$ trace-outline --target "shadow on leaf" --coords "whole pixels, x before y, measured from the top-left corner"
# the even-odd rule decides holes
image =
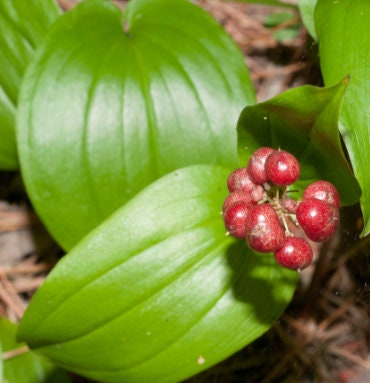
[[[271,253],[265,254],[253,252],[245,243],[241,242],[231,244],[226,253],[227,261],[233,273],[231,283],[233,293],[236,299],[245,303],[248,310],[252,312],[256,319],[262,323],[270,326],[279,317],[281,313],[288,304],[294,292],[298,277],[297,273],[283,268],[277,265]]]

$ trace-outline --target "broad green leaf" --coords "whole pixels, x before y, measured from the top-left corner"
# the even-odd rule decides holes
[[[317,3],[317,0],[298,0],[298,5],[301,16],[301,17],[306,28],[311,36],[314,40],[317,40],[317,37],[315,28],[314,13],[315,7]]]
[[[120,9],[110,2],[91,1],[80,4],[69,13],[60,18],[34,60],[26,77],[21,98],[18,131],[21,165],[28,191],[39,214],[55,238],[67,249],[141,189],[160,176],[183,166],[199,163],[233,165],[237,162],[235,125],[241,108],[254,102],[254,95],[242,54],[218,23],[199,7],[185,0],[178,0],[170,3],[166,0],[133,0],[127,5],[124,22]]]
[[[3,376],[1,373],[1,362],[0,365],[0,383],[2,376],[4,383],[68,383],[70,380],[66,372],[60,368],[54,365],[41,356],[36,355],[33,351],[28,351],[8,359],[2,361],[3,367]],[[4,356],[8,352],[20,349],[24,346],[24,343],[17,343],[15,339],[16,333],[18,326],[5,319],[7,318],[0,317],[0,338],[1,346]]]
[[[15,130],[15,113],[20,85],[25,70],[31,58],[36,47],[44,38],[49,27],[61,12],[54,0],[31,0],[27,1],[21,0],[0,0],[0,116],[0,169],[7,170],[13,170],[18,168],[18,159],[16,147]]]
[[[88,235],[58,263],[34,297],[20,325],[19,337],[31,346],[66,368],[99,381],[113,383],[178,382],[222,360],[256,338],[269,328],[279,316],[290,300],[297,280],[297,273],[282,268],[277,265],[272,254],[258,254],[251,251],[244,242],[226,236],[220,209],[227,192],[225,185],[229,169],[209,165],[194,165],[168,174],[147,187]]]
[[[289,188],[296,191],[292,196],[300,196],[304,188],[310,183],[319,179],[327,180],[336,185],[340,194],[342,205],[352,205],[358,201],[361,192],[343,153],[338,128],[338,119],[341,103],[348,79],[345,79],[338,84],[329,88],[321,88],[310,86],[304,86],[289,90],[272,99],[254,106],[246,107],[241,114],[238,124],[238,146],[240,166],[245,166],[252,152],[263,145],[288,150],[299,159],[301,167],[301,175],[299,181]]]
[[[358,0],[342,0],[338,2],[324,1],[318,0],[315,16],[320,55],[320,61],[325,84],[330,85],[338,81],[342,76],[350,75],[349,85],[345,95],[339,121],[339,127],[353,167],[354,172],[363,191],[361,199],[361,205],[364,217],[364,225],[363,234],[367,235],[370,231],[370,184],[369,180],[370,158],[370,90],[369,80],[370,74],[370,66],[368,58],[370,47],[369,25],[370,19],[370,2]]]

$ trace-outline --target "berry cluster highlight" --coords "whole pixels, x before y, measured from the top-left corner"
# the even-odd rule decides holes
[[[300,164],[296,157],[284,150],[276,150],[270,147],[261,147],[252,154],[246,167],[234,170],[227,179],[227,186],[230,193],[225,199],[222,209],[225,227],[228,234],[245,241],[253,250],[263,253],[273,253],[277,263],[286,268],[299,271],[304,269],[312,263],[313,251],[308,239],[314,242],[324,242],[331,238],[337,230],[340,219],[339,213],[340,203],[339,193],[334,185],[327,181],[321,180],[310,184],[304,191],[302,200],[296,200],[289,197],[288,187],[298,180],[300,173]]]

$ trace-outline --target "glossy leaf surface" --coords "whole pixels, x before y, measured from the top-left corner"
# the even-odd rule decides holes
[[[60,19],[34,61],[26,79],[21,99],[18,135],[22,168],[28,191],[37,210],[49,230],[65,248],[69,248],[135,193],[160,176],[180,167],[197,163],[209,163],[232,165],[237,162],[235,124],[241,109],[254,101],[254,95],[242,54],[221,27],[205,11],[185,0],[174,1],[169,8],[167,0],[135,0],[128,3],[124,22],[120,9],[110,2],[90,1],[79,5]]]
[[[357,202],[360,196],[360,188],[343,154],[338,129],[338,117],[343,96],[349,79],[345,79],[337,85],[329,88],[319,88],[311,86],[305,86],[289,90],[268,101],[244,109],[238,123],[238,145],[240,166],[245,166],[252,152],[262,146],[269,146],[289,151],[297,157],[300,163],[301,171],[300,180],[289,188],[297,191],[291,197],[300,196],[304,188],[310,183],[319,179],[327,180],[336,185],[341,197],[342,205],[351,205]]]
[[[339,121],[339,126],[356,176],[363,190],[361,205],[364,217],[364,224],[363,235],[370,233],[370,184],[369,179],[370,149],[370,87],[369,83],[370,73],[370,66],[368,56],[370,48],[369,24],[370,18],[370,2],[358,0],[353,1],[345,0],[338,2],[330,2],[318,0],[315,15],[320,54],[320,61],[325,84],[330,85],[338,81],[341,77],[349,75],[350,81],[344,99]]]
[[[44,38],[49,27],[61,12],[54,0],[32,0],[28,1],[18,0],[0,0],[0,109],[0,169],[7,170],[12,170],[18,168],[18,159],[16,147],[15,130],[15,113],[20,85],[25,70],[33,55],[34,50]]]
[[[225,184],[229,169],[207,165],[196,165],[175,171],[148,186],[87,236],[58,263],[34,297],[21,323],[19,337],[62,366],[97,380],[111,383],[132,382],[178,382],[222,360],[259,336],[273,324],[291,299],[297,279],[297,273],[279,267],[271,254],[255,254],[244,243],[226,235],[220,210],[227,192]]]
[[[317,0],[298,0],[298,6],[300,13],[301,17],[306,28],[311,36],[316,40],[317,38],[315,26],[314,13],[317,2]]]
[[[0,381],[2,376],[5,383],[68,383],[70,380],[66,372],[47,361],[44,357],[35,354],[34,352],[28,351],[20,354],[11,358],[7,358],[3,363],[3,373],[0,377]],[[16,343],[15,338],[17,327],[18,326],[10,322],[6,318],[0,317],[0,337],[1,347],[5,355],[7,352],[19,350],[24,346],[24,343]]]

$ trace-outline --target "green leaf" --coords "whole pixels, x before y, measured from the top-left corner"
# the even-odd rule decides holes
[[[0,341],[0,383],[3,383],[3,365],[2,350],[2,346]]]
[[[297,279],[297,273],[282,268],[277,265],[272,254],[254,254],[243,241],[238,241],[226,235],[220,210],[227,191],[225,185],[229,169],[209,165],[194,165],[168,174],[147,187],[88,235],[68,254],[55,267],[34,297],[20,325],[19,337],[62,366],[78,373],[97,380],[112,383],[178,382],[222,360],[259,336],[273,324],[291,299]]]
[[[317,0],[298,0],[298,5],[301,17],[306,28],[311,36],[314,40],[317,40],[317,38],[315,26],[314,13],[315,7],[317,3]]]
[[[338,128],[338,117],[341,103],[348,79],[345,79],[336,85],[328,88],[321,88],[310,86],[304,86],[289,90],[272,99],[254,106],[246,107],[241,114],[238,124],[238,146],[240,166],[245,166],[251,154],[259,147],[266,146],[288,150],[299,159],[301,166],[301,175],[299,181],[289,188],[296,191],[292,196],[301,196],[303,189],[310,183],[318,179],[330,180],[338,188],[343,205],[352,205],[358,201],[361,192],[343,153]]]
[[[5,383],[66,383],[70,382],[67,373],[49,362],[43,357],[37,355],[33,352],[29,351],[24,351],[24,352],[0,362],[0,383],[3,377]],[[25,346],[24,343],[17,343],[15,339],[16,332],[18,327],[6,319],[7,318],[0,317],[0,331],[1,347],[3,351],[3,356],[5,356],[7,352],[18,350]],[[1,373],[1,362],[3,366],[3,376]]]
[[[343,0],[336,2],[318,1],[315,16],[319,46],[321,67],[325,83],[329,85],[334,83],[343,76],[350,75],[349,85],[345,95],[339,121],[339,125],[355,174],[362,189],[361,205],[364,217],[364,224],[363,235],[367,235],[370,231],[370,191],[369,182],[370,144],[370,94],[369,89],[370,66],[368,58],[368,53],[370,49],[369,23],[370,17],[370,2]]]
[[[35,49],[45,36],[48,28],[61,12],[54,0],[32,0],[28,1],[20,0],[0,0],[0,23],[1,27],[0,34],[0,143],[0,169],[7,170],[13,170],[18,168],[18,159],[16,147],[15,130],[15,113],[20,85],[25,70],[32,56]]]
[[[60,18],[32,64],[25,80],[20,107],[18,133],[22,170],[28,191],[39,214],[55,238],[68,249],[137,192],[160,176],[180,167],[198,163],[233,165],[237,162],[235,125],[241,108],[254,102],[254,94],[243,56],[231,39],[209,14],[186,0],[178,0],[168,5],[168,0],[133,0],[128,3],[123,24],[121,11],[112,2],[90,1],[81,4]]]
[[[277,12],[268,14],[264,21],[264,26],[268,28],[273,28],[278,26],[289,21],[295,20],[297,17],[296,15],[290,12]],[[274,38],[279,41],[283,41],[295,38],[298,35],[300,26],[297,22],[294,24],[289,26],[283,29],[277,31],[273,34]]]

